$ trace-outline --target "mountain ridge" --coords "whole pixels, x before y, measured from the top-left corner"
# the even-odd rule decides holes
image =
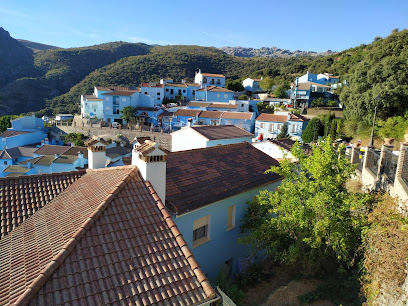
[[[224,47],[217,48],[228,54],[233,56],[242,57],[277,57],[286,58],[304,56],[324,56],[333,55],[337,53],[336,51],[328,50],[324,52],[306,51],[298,50],[292,51],[275,47],[265,47],[257,48],[243,47],[239,46],[235,47],[224,46]]]

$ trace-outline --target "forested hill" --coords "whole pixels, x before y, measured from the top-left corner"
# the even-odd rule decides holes
[[[245,47],[220,47],[219,49],[230,55],[241,57],[278,57],[285,58],[303,56],[325,56],[332,55],[336,53],[335,51],[328,50],[324,52],[304,51],[299,50],[291,51],[286,49],[282,49],[275,47],[250,48]]]
[[[26,40],[18,39],[16,40],[28,48],[33,50],[33,52],[37,52],[52,49],[58,49],[59,47],[49,45],[30,41]]]

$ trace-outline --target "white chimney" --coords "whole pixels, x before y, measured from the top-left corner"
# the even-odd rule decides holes
[[[146,140],[142,145],[138,146],[134,146],[132,153],[132,165],[136,165],[140,173],[144,180],[150,182],[163,203],[165,205],[166,185],[166,153],[159,149],[159,145],[151,140]]]
[[[91,139],[86,142],[86,143],[88,147],[88,168],[91,169],[103,168],[105,167],[106,159],[106,147],[108,143],[102,139],[95,139],[91,138]]]
[[[187,126],[190,127],[192,126],[192,118],[188,118],[187,122]]]

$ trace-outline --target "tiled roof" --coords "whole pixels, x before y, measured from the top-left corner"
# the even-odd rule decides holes
[[[188,305],[205,303],[216,296],[207,279],[199,267],[181,234],[166,209],[149,183],[142,181],[134,165],[107,169],[88,170],[86,174],[69,187],[0,241],[0,304],[15,304],[50,305],[65,304],[88,305],[94,304],[161,305]]]
[[[142,87],[158,88],[163,88],[164,86],[164,84],[156,84],[152,85],[149,83],[142,83],[141,86]]]
[[[0,178],[0,201],[2,209],[0,210],[1,228],[0,237],[4,236],[30,216],[36,211],[42,207],[85,173],[85,170],[76,171],[61,173],[34,175],[30,175],[17,178]],[[2,295],[0,293],[0,300]]]
[[[174,114],[174,116],[189,116],[194,117],[198,116],[201,112],[201,110],[197,110],[183,109],[178,109]]]
[[[155,149],[152,141],[147,140],[142,144],[139,146],[135,148],[135,151],[140,153],[145,156],[150,153]]]
[[[78,156],[79,151],[81,151],[83,154],[84,158],[88,158],[88,152],[87,147],[75,146],[73,146],[67,151],[62,154],[67,155]]]
[[[106,149],[106,156],[110,158],[116,158],[130,153],[133,151],[129,148],[120,146],[115,146],[117,147],[111,147],[113,148]]]
[[[23,131],[11,130],[7,130],[5,131],[1,134],[0,135],[1,138],[13,137],[19,135],[23,134],[34,133],[30,131]]]
[[[187,86],[196,87],[200,87],[202,86],[198,83],[187,82],[185,83]]]
[[[85,99],[90,100],[94,100],[101,101],[103,100],[98,98],[94,95],[83,95]]]
[[[234,91],[224,88],[216,86],[208,86],[207,88],[203,88],[196,91],[202,91],[219,92],[229,92],[233,93]]]
[[[265,174],[264,172],[273,165],[277,166],[279,163],[275,160],[246,142],[237,144],[211,147],[207,148],[176,152],[167,155],[166,198],[166,205],[172,210],[180,214],[185,213],[224,199],[281,179],[281,177],[273,173]]]
[[[26,173],[30,171],[30,169],[16,165],[11,165],[9,166],[3,170],[3,172],[10,173]]]
[[[311,85],[310,82],[301,82],[303,83],[298,83],[297,90],[308,90],[306,91],[310,90]],[[295,91],[296,86],[294,83],[292,86],[293,91],[294,89]]]
[[[290,119],[288,120],[293,121],[308,121],[311,120],[299,114],[290,114]]]
[[[170,82],[169,83],[165,83],[165,87],[186,87],[188,86],[184,83]]]
[[[208,107],[217,108],[221,108],[232,109],[236,109],[237,107],[237,105],[226,103],[210,103],[212,104]]]
[[[255,119],[258,121],[278,122],[287,122],[288,120],[288,116],[286,115],[276,115],[272,114],[262,113]]]
[[[190,102],[186,105],[192,107],[207,107],[211,105],[213,103],[209,102]]]
[[[35,154],[42,155],[49,155],[62,154],[69,150],[72,147],[68,146],[52,145],[43,145],[35,151],[34,152]]]
[[[1,151],[0,152],[0,159],[11,159],[14,157],[11,157],[9,152],[6,151],[8,150],[3,150]]]
[[[19,146],[17,148],[22,156],[27,157],[33,157],[34,155],[34,153],[38,148],[34,146]]]
[[[54,162],[55,158],[55,156],[53,155],[44,155],[42,156],[41,156],[19,162],[18,164],[23,165],[27,164],[27,162],[29,162],[34,165],[38,165],[49,166]]]
[[[73,164],[78,158],[78,156],[70,155],[61,155],[52,162],[56,163]]]
[[[203,76],[210,77],[216,77],[225,78],[225,76],[221,74],[216,74],[206,73],[202,73]]]
[[[218,119],[222,117],[220,116],[224,113],[221,111],[202,111],[199,115],[200,118],[211,118]]]
[[[158,115],[159,120],[160,119],[164,117],[172,117],[174,114],[174,112],[170,112],[166,110],[164,111]]]
[[[133,90],[131,91],[116,91],[104,93],[101,95],[117,96],[130,96],[134,94],[139,91]]]
[[[241,128],[234,125],[219,125],[217,126],[192,126],[191,128],[205,137],[209,140],[213,140],[228,139],[235,138],[252,137],[254,135]]]
[[[222,119],[236,119],[247,120],[251,120],[253,115],[253,113],[251,112],[224,112],[222,116]]]
[[[288,151],[292,151],[291,150],[293,146],[296,142],[288,138],[285,138],[281,139],[274,139],[270,141],[275,144]],[[303,151],[307,154],[310,155],[312,152],[312,148],[307,144],[302,144]]]
[[[105,145],[106,146],[110,144],[102,138],[96,137],[98,136],[94,136],[92,137],[91,137],[85,141],[85,145],[90,146],[95,145],[93,144],[101,143]]]

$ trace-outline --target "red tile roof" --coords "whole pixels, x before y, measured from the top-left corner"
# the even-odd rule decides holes
[[[0,201],[2,209],[0,211],[1,226],[0,231],[0,237],[4,236],[52,199],[65,189],[75,181],[85,174],[84,170],[76,171],[61,173],[32,175],[16,178],[0,178]]]
[[[241,128],[234,125],[221,125],[217,126],[192,126],[191,128],[205,137],[209,140],[213,140],[228,139],[236,138],[253,137],[254,135]],[[174,132],[177,133],[178,131]]]
[[[130,89],[129,87],[125,87],[111,86],[109,87],[97,86],[96,89],[102,91],[134,91],[137,89]]]
[[[290,114],[290,121],[308,121],[311,120],[299,114]]]
[[[218,119],[222,117],[220,116],[224,113],[221,111],[202,111],[199,115],[200,118],[211,118]]]
[[[87,147],[75,146],[74,146],[65,152],[64,151],[64,155],[69,155],[78,156],[78,153],[81,151],[83,154],[84,158],[88,158],[88,152]]]
[[[104,93],[101,95],[118,96],[130,96],[140,91],[134,90],[130,91],[116,91]]]
[[[214,77],[225,78],[225,76],[221,74],[204,73],[202,73],[202,74],[203,76],[210,77]]]
[[[191,101],[193,102],[189,102],[187,105],[187,106],[196,107],[207,107],[211,105],[213,103],[209,102],[199,102]]]
[[[141,86],[142,87],[158,88],[163,88],[164,86],[164,84],[155,84],[153,85],[149,83],[142,83]]]
[[[288,116],[286,115],[276,115],[272,114],[262,113],[255,119],[258,121],[278,122],[287,122],[288,120]]]
[[[163,112],[158,115],[158,119],[160,119],[164,117],[172,117],[174,114],[174,112],[170,112],[166,110],[163,111]]]
[[[174,116],[187,116],[194,117],[198,116],[201,112],[201,110],[197,110],[183,109],[178,109],[174,114]]]
[[[273,173],[265,174],[264,172],[273,165],[277,166],[279,163],[274,159],[257,149],[247,142],[237,144],[212,147],[171,153],[167,155],[167,164],[166,205],[172,210],[180,214],[185,213],[224,199],[281,179],[281,177]]]
[[[217,296],[214,292],[168,212],[149,183],[142,180],[134,166],[90,170],[78,180],[0,241],[0,304],[24,304],[31,303],[35,305],[77,304],[108,304],[149,305],[153,304],[174,305],[187,305],[204,303]]]
[[[254,113],[250,112],[224,112],[222,116],[222,119],[236,119],[247,120],[251,120]]]

